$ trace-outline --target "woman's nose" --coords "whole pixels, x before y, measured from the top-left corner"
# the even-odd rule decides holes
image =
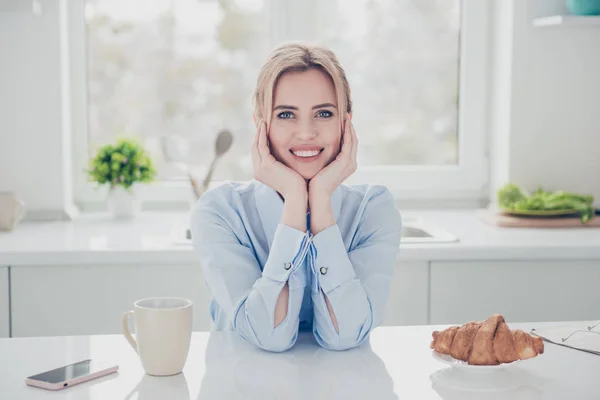
[[[311,139],[317,136],[318,132],[316,126],[310,121],[300,121],[296,135],[298,139],[307,140]]]

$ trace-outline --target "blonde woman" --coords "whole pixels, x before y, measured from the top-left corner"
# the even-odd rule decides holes
[[[358,141],[351,122],[352,110],[351,93],[345,73],[334,54],[325,48],[300,44],[286,44],[273,51],[260,72],[254,97],[256,136],[251,148],[255,179],[248,183],[228,182],[204,194],[194,209],[191,225],[194,248],[199,257],[211,296],[210,313],[217,330],[231,330],[252,344],[269,351],[285,351],[293,346],[300,330],[312,330],[318,344],[327,349],[342,350],[360,345],[374,328],[382,323],[401,235],[401,219],[390,193],[385,187],[373,185],[343,185],[344,180],[355,171]]]

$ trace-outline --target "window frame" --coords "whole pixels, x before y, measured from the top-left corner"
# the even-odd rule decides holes
[[[450,166],[359,166],[357,171],[345,182],[349,184],[362,183],[386,185],[398,201],[405,206],[417,207],[480,206],[487,200],[489,189],[489,154],[487,144],[487,94],[489,70],[489,2],[478,0],[461,0],[461,9],[458,129],[458,164]],[[87,105],[86,32],[84,12],[85,1],[68,2],[69,63],[70,75],[72,140],[74,201],[84,211],[104,208],[107,188],[98,189],[93,183],[87,181],[84,171],[88,164]],[[139,185],[136,192],[144,208],[161,209],[186,208],[195,200],[189,183],[183,180],[157,182],[150,185]],[[300,15],[309,15],[308,10],[316,0],[303,1],[285,0],[272,2],[270,10],[272,17],[271,40],[275,43],[302,36],[302,24],[290,23]]]

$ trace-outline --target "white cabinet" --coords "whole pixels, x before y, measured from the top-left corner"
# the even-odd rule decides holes
[[[9,326],[10,322],[9,317],[10,313],[9,306],[9,282],[8,275],[9,271],[8,267],[4,266],[0,266],[0,338],[5,337],[9,337]]]
[[[121,333],[121,317],[124,312],[131,309],[134,301],[143,298],[159,296],[184,297],[194,301],[194,330],[208,330],[210,318],[208,311],[209,292],[206,287],[200,266],[196,264],[191,265],[142,265],[54,266],[15,266],[11,268],[12,322],[12,333],[14,337],[34,336],[105,334]]]
[[[428,262],[404,262],[397,265],[391,284],[385,319],[383,325],[422,325],[427,324],[428,300],[428,291],[429,271]]]
[[[502,262],[483,261],[481,262],[431,262],[431,324],[457,324],[472,320],[483,319],[494,313],[502,313],[508,322],[526,322],[584,320],[600,320],[600,261],[564,261]]]
[[[573,320],[600,320],[600,261],[533,261],[427,262],[398,262],[390,288],[384,325],[456,324],[485,318],[493,313],[502,313],[509,322],[529,322]],[[208,307],[209,295],[199,264],[169,265],[128,265],[14,266],[10,268],[11,298],[9,302],[9,270],[7,266],[0,267],[0,338],[9,336],[9,323],[12,322],[12,337],[37,336],[103,334],[116,334],[121,332],[120,323],[122,314],[131,308],[136,299],[158,296],[186,297],[194,302],[194,331],[208,330],[210,326]]]

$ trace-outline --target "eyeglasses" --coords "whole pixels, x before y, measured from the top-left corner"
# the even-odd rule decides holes
[[[594,331],[592,330],[595,328],[600,325],[600,320],[593,325],[588,326],[587,329],[588,330],[579,329],[581,330],[576,330],[566,337],[562,338],[561,339],[563,343],[565,342],[576,333],[579,332],[592,333],[596,334],[600,334],[600,332]]]

